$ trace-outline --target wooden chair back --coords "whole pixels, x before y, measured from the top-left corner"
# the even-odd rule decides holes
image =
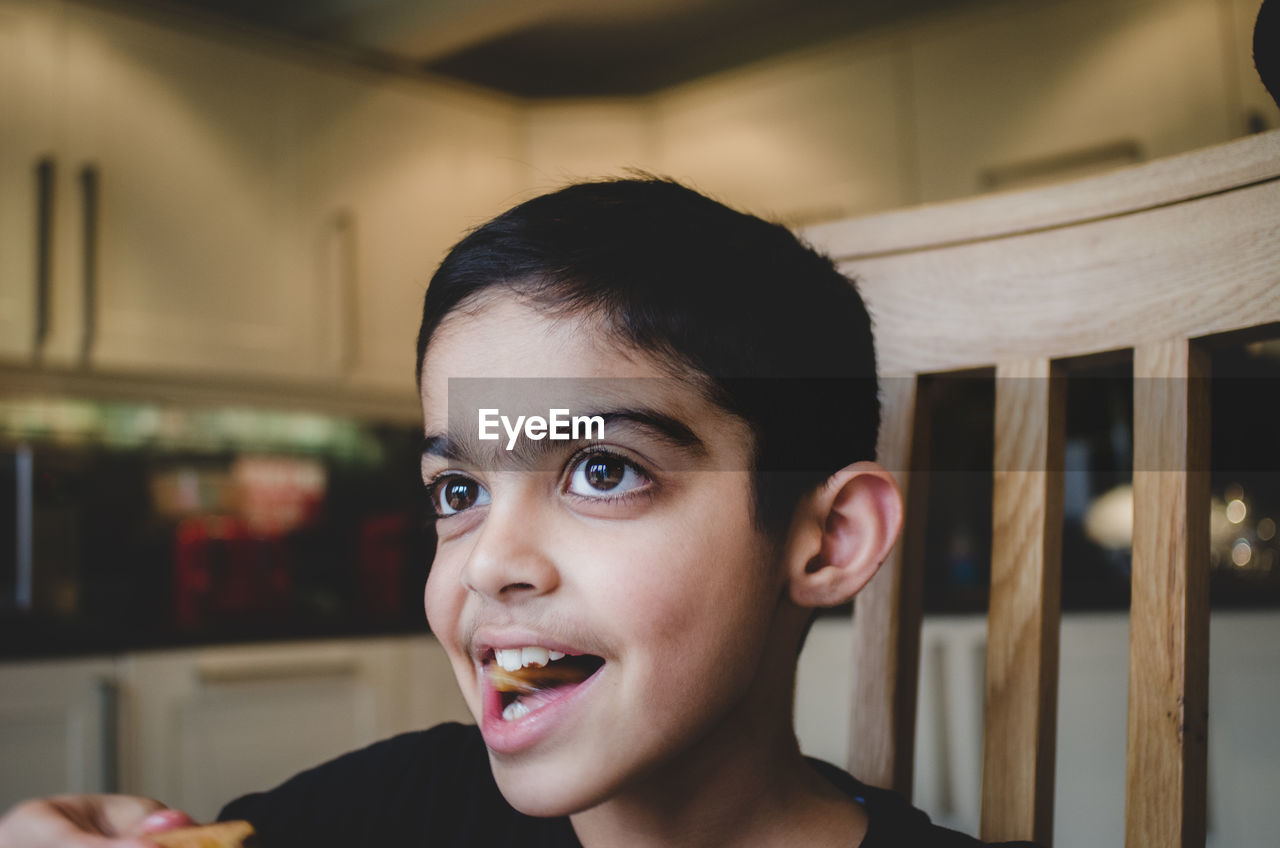
[[[993,366],[996,374],[993,534],[986,671],[981,836],[988,840],[1032,839],[1048,846],[1052,835],[1060,598],[1064,406],[1063,360],[1106,351],[1132,349],[1134,385],[1134,499],[1126,786],[1126,847],[1204,846],[1205,834],[1209,526],[1207,344],[1225,335],[1280,322],[1280,132],[1270,132],[1213,148],[1066,184],[814,226],[805,235],[857,279],[875,323],[884,408],[880,461],[902,474],[908,525],[891,559],[856,601],[850,769],[870,783],[910,793],[920,636],[928,419],[921,388],[923,376]]]

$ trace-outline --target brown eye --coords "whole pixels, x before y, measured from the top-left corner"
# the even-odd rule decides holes
[[[606,500],[615,499],[632,492],[647,488],[654,483],[649,475],[635,463],[619,456],[604,452],[596,452],[580,456],[570,468],[568,480],[565,487],[567,492],[582,497]]]
[[[435,507],[438,515],[445,516],[454,514],[478,505],[488,504],[489,500],[488,494],[484,487],[470,478],[459,476],[450,476],[437,484],[435,496]]]
[[[584,469],[587,482],[590,486],[598,490],[605,491],[613,489],[621,483],[627,471],[627,464],[621,460],[613,457],[601,456],[588,460]]]

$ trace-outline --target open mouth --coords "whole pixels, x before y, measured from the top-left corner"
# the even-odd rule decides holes
[[[584,682],[598,671],[604,664],[603,658],[591,654],[574,655],[535,646],[521,648],[495,649],[485,663],[486,672],[493,688],[501,698],[501,716],[504,721],[515,721],[539,709]]]

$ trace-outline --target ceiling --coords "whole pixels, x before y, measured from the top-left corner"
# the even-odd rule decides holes
[[[359,54],[404,69],[427,71],[525,97],[634,95],[654,91],[680,82],[943,7],[959,6],[976,0],[272,0],[163,0],[165,5],[285,33]]]

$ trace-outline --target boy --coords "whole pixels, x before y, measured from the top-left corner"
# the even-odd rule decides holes
[[[480,727],[447,725],[383,742],[299,775],[275,790],[231,802],[221,817],[250,819],[267,845],[676,846],[680,845],[965,846],[975,841],[938,828],[900,799],[801,755],[790,723],[796,659],[815,608],[846,603],[867,583],[894,543],[902,511],[891,475],[872,462],[879,418],[869,317],[849,280],[785,230],[659,179],[580,184],[520,205],[470,234],[450,252],[427,289],[417,354],[425,433],[422,470],[436,518],[437,550],[425,591],[425,609]],[[6,835],[40,822],[62,824],[92,801],[72,798],[61,807],[28,805],[0,826],[0,846],[43,844]],[[121,833],[139,833],[143,806],[102,815]]]

